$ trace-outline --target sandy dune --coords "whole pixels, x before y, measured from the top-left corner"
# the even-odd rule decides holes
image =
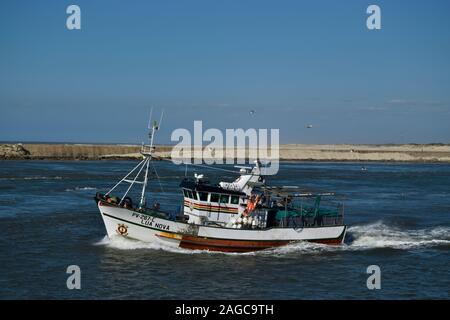
[[[280,146],[279,154],[280,160],[327,161],[393,161],[450,162],[450,145],[418,145],[414,144],[402,145],[351,145],[347,144],[333,145],[285,144]],[[10,150],[17,150],[17,145],[3,144],[0,148],[0,158],[7,159],[56,159],[79,160],[89,159],[93,160],[100,159],[108,159],[139,158],[140,146],[136,145],[66,144],[23,144],[23,148],[30,153],[14,153]],[[166,158],[170,158],[172,146],[158,146],[156,155]],[[236,149],[229,152],[224,152],[224,156],[237,157]],[[200,149],[194,147],[193,154]],[[249,156],[248,149],[244,155]],[[215,156],[218,156],[217,150]]]

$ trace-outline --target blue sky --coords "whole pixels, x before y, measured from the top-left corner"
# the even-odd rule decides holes
[[[408,143],[450,142],[450,1],[392,1],[263,1],[211,1],[37,1],[1,0],[0,5],[0,140],[30,141],[103,142],[140,143],[144,137],[149,107],[165,108],[165,117],[158,142],[169,143],[172,130],[176,128],[192,129],[194,120],[203,120],[204,128],[280,128],[281,143]],[[71,4],[80,5],[82,14],[82,30],[70,31],[66,28],[66,7]],[[371,4],[380,5],[382,14],[382,30],[371,31],[366,28],[366,8]]]

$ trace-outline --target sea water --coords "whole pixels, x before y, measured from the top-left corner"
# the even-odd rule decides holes
[[[279,248],[244,254],[214,253],[164,247],[158,244],[135,241],[120,237],[108,238],[101,218],[93,198],[96,192],[105,192],[111,187],[137,163],[130,161],[0,161],[0,299],[18,298],[103,299],[114,298],[157,299],[381,299],[449,298],[450,284],[450,164],[368,163],[320,163],[290,162],[282,163],[278,175],[267,179],[269,183],[280,185],[299,185],[311,190],[337,192],[345,206],[345,221],[350,226],[343,246],[331,246],[307,243],[298,243]],[[165,162],[155,162],[151,174],[152,182],[149,186],[149,203],[159,202],[162,209],[179,212],[182,198],[178,185],[185,175],[185,167]],[[81,290],[69,290],[66,285],[67,269],[71,265],[78,265],[81,271]],[[236,177],[223,172],[200,168],[188,168],[187,174],[204,173],[212,181],[230,181]],[[381,273],[381,289],[369,290],[367,286],[367,268],[371,265],[379,266]]]

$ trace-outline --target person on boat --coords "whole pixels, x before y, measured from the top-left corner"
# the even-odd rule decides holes
[[[132,200],[131,198],[127,196],[127,197],[124,198],[122,202],[123,204],[122,203],[123,208],[130,209],[134,208],[133,207]],[[119,203],[120,205],[120,202]]]
[[[292,202],[292,197],[290,196],[286,196],[288,197],[284,197],[279,200],[276,204],[278,207],[285,208],[287,205],[288,207],[290,206]]]
[[[260,199],[260,197],[259,195],[255,198],[254,194],[248,201],[247,204],[247,209],[248,213],[251,213],[256,207]]]

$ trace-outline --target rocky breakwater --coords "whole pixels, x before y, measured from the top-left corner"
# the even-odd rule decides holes
[[[27,149],[26,150],[22,144],[0,144],[0,159],[28,159],[31,154]]]

